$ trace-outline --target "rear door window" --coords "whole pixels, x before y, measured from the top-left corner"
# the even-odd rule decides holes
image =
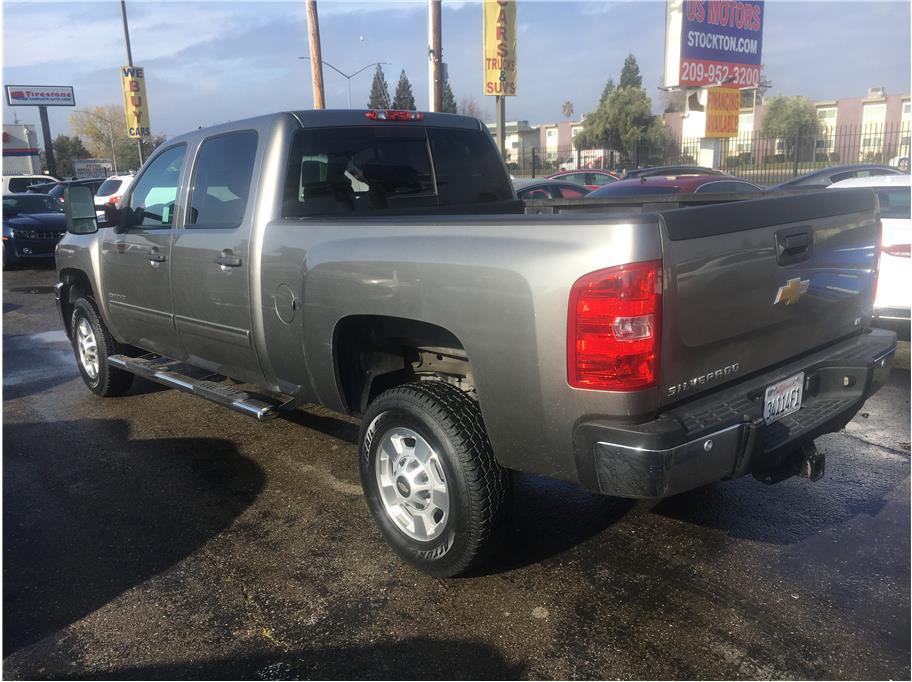
[[[606,174],[596,173],[586,174],[586,182],[582,184],[601,186],[609,184],[616,181],[615,178]]]
[[[258,135],[254,130],[235,132],[207,139],[202,143],[196,162],[187,223],[188,228],[216,228],[233,229],[241,224],[246,211],[257,148]]]
[[[560,186],[558,189],[559,193],[562,198],[580,198],[588,195],[584,188],[577,189],[566,186]]]

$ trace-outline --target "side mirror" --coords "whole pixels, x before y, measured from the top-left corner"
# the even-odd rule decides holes
[[[67,187],[64,194],[66,223],[68,232],[75,234],[88,234],[97,232],[98,225],[94,202],[94,195],[89,187],[77,185]]]

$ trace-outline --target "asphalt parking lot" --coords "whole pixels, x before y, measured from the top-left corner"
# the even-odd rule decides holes
[[[11,270],[3,275],[3,673],[6,678],[499,678],[908,678],[910,674],[910,379],[908,369],[895,370],[890,384],[870,400],[846,430],[817,441],[827,458],[827,474],[818,484],[797,478],[769,487],[749,478],[720,483],[657,503],[636,503],[592,495],[565,484],[524,476],[517,480],[516,504],[508,534],[485,576],[436,581],[400,563],[373,528],[357,482],[355,422],[313,407],[266,425],[190,396],[137,381],[129,397],[101,400],[84,388],[52,302],[52,269]],[[909,367],[907,342],[901,364]]]

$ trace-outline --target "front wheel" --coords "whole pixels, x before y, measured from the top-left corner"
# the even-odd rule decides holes
[[[478,404],[459,389],[439,381],[423,381],[400,386],[384,392],[370,406],[362,422],[359,453],[361,481],[370,511],[384,538],[403,559],[429,574],[438,577],[448,577],[470,572],[483,561],[510,501],[509,473],[495,462]]]
[[[109,397],[122,395],[128,391],[133,381],[133,374],[108,366],[106,358],[119,352],[118,344],[111,336],[92,301],[85,298],[79,298],[74,302],[71,320],[71,339],[80,373],[87,387],[99,396]]]

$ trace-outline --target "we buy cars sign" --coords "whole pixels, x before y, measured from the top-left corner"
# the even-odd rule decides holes
[[[761,65],[763,24],[765,9],[763,0],[668,0],[666,24],[666,87],[703,87],[721,85],[738,88],[754,88],[759,84]]]

